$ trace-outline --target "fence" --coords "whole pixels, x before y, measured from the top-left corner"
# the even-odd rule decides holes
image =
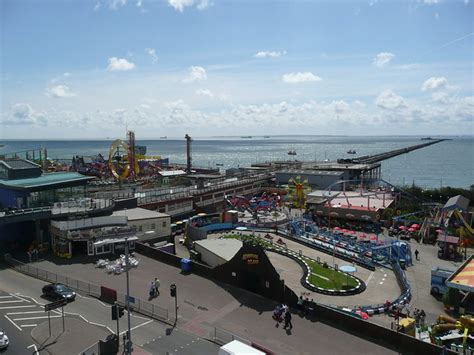
[[[89,347],[81,351],[79,355],[100,355],[100,342],[97,342],[95,343]]]
[[[241,342],[251,346],[252,345],[251,341],[242,337],[236,335],[228,331],[224,330],[220,328],[214,327],[213,340],[215,343],[220,344],[222,345],[230,342],[234,340],[237,340]]]
[[[74,290],[99,298],[102,296],[102,290],[101,286],[89,283],[52,272],[40,269],[36,267],[21,262],[13,258],[9,254],[5,254],[5,262],[18,271],[36,278],[53,283],[60,283],[65,285]],[[130,307],[135,311],[153,318],[168,321],[168,309],[131,296],[130,299]],[[116,292],[116,299],[119,304],[125,306],[126,304],[126,295]]]

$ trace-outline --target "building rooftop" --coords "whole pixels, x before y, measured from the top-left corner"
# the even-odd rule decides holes
[[[83,185],[87,183],[87,181],[94,179],[95,177],[81,175],[81,174],[73,172],[57,172],[53,173],[42,174],[40,177],[12,180],[6,180],[0,179],[0,186],[8,189],[36,191],[57,188]]]
[[[113,216],[126,216],[128,219],[128,221],[133,221],[159,218],[170,217],[168,214],[158,212],[142,208],[135,208],[131,209],[126,209],[118,211],[113,212]]]
[[[227,261],[231,260],[235,255],[241,248],[243,244],[242,241],[235,239],[216,239],[212,240],[204,239],[206,240],[201,240],[194,242],[201,246],[217,256],[219,256]]]
[[[12,169],[26,169],[37,168],[41,168],[40,165],[24,159],[6,159],[8,160],[4,160],[0,161],[0,164],[4,164],[7,168]]]
[[[457,271],[446,280],[446,284],[450,287],[469,292],[474,292],[474,255],[470,255],[472,256],[462,264]]]
[[[276,172],[276,174],[285,173],[283,174],[303,175],[319,175],[338,176],[342,176],[344,173],[341,171],[334,171],[316,170],[312,170],[290,169],[288,170],[283,170]]]
[[[463,211],[467,211],[469,206],[470,200],[467,198],[461,195],[456,195],[458,196],[451,197],[444,206],[443,209],[446,210],[459,209]]]

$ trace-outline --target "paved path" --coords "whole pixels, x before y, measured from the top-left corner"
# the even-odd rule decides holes
[[[148,258],[141,255],[136,255],[141,261],[139,267],[130,272],[130,283],[133,296],[143,299],[148,297],[148,283],[155,277],[159,277],[161,284],[161,295],[152,302],[170,310],[174,310],[174,300],[169,295],[169,285],[174,282],[178,288],[179,312],[178,326],[201,337],[212,336],[215,327],[220,327],[275,351],[279,354],[341,354],[358,354],[363,353],[378,354],[393,353],[392,351],[320,322],[312,322],[294,315],[293,320],[293,332],[286,332],[280,328],[276,328],[271,316],[275,303],[251,293],[233,287],[221,285],[209,280],[193,274],[183,275],[179,269]],[[93,264],[68,261],[61,265],[48,261],[33,263],[39,267],[75,278],[117,289],[120,293],[125,291],[125,274],[113,276],[107,274],[101,269],[95,268]],[[315,348],[314,334],[318,335]]]

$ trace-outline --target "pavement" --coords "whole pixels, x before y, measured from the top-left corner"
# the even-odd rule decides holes
[[[212,338],[215,332],[222,334],[232,340],[232,334],[256,343],[279,354],[358,354],[362,353],[379,354],[395,353],[393,351],[322,322],[309,320],[295,315],[292,321],[294,327],[292,331],[286,331],[276,326],[271,316],[276,304],[255,294],[227,285],[217,283],[194,274],[184,274],[177,268],[137,254],[140,264],[130,272],[130,282],[131,296],[144,300],[148,299],[149,282],[157,276],[161,282],[161,295],[150,302],[169,309],[170,316],[174,313],[174,299],[169,296],[169,284],[177,284],[179,311],[177,326],[180,330],[194,334],[198,338]],[[73,278],[112,288],[125,294],[125,275],[111,275],[98,268],[88,259],[61,260],[54,258],[48,260],[32,263],[34,266]],[[315,334],[318,335],[317,346],[313,341]],[[143,348],[147,350],[147,344],[143,344]]]

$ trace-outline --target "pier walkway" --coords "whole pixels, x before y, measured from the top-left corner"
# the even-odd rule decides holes
[[[363,156],[355,158],[349,159],[341,159],[344,163],[367,164],[372,164],[403,154],[435,144],[448,140],[446,139],[439,139],[437,140],[430,140],[429,142],[416,145],[408,147],[390,151],[378,154],[372,155]]]

